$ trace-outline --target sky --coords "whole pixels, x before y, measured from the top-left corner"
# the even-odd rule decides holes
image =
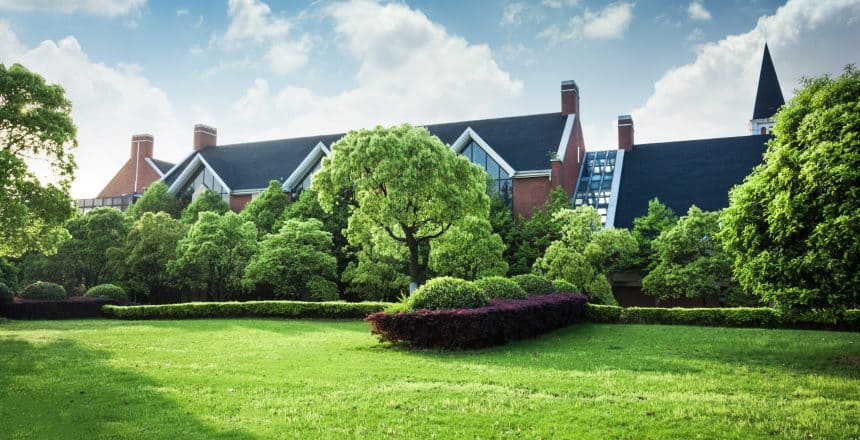
[[[0,0],[0,64],[19,63],[64,87],[73,104],[72,115],[78,127],[77,177],[72,187],[73,197],[94,197],[129,157],[131,135],[146,133],[154,135],[156,158],[177,162],[192,152],[192,126],[198,122],[217,127],[219,144],[338,132],[356,128],[404,123],[423,124],[560,111],[560,82],[575,79],[581,91],[580,119],[588,149],[616,148],[616,116],[632,114],[638,143],[747,134],[764,43],[768,42],[784,95],[789,99],[803,77],[840,73],[846,64],[860,62],[860,0],[771,0],[615,1],[570,0],[498,1],[399,1],[347,0],[299,2],[248,0],[157,1],[153,0]]]

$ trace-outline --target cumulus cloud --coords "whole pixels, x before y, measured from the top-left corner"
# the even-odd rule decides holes
[[[560,9],[566,7],[573,7],[578,6],[580,0],[542,0],[541,4],[547,7],[555,9]]]
[[[519,25],[521,21],[521,14],[523,13],[525,6],[523,3],[511,3],[504,8],[501,23],[503,25]]]
[[[704,6],[702,2],[698,0],[694,0],[694,1],[690,3],[687,9],[688,15],[691,20],[700,21],[707,21],[711,19],[711,14]]]
[[[50,83],[62,84],[73,105],[72,116],[78,128],[79,147],[74,153],[80,168],[71,190],[75,197],[94,197],[105,184],[108,178],[128,159],[131,134],[148,132],[156,135],[155,155],[174,160],[187,152],[189,141],[186,137],[171,137],[176,133],[190,133],[190,125],[186,131],[179,128],[168,94],[148,81],[139,65],[126,63],[110,66],[91,60],[76,39],[70,36],[57,41],[47,40],[33,47],[23,46],[8,23],[0,21],[0,58],[9,63],[16,62],[41,75]]]
[[[788,99],[801,77],[829,73],[838,74],[846,64],[856,62],[860,57],[860,47],[846,35],[858,35],[858,25],[856,17],[860,17],[860,0],[791,0],[773,14],[761,17],[754,28],[746,33],[728,36],[718,42],[706,43],[699,48],[697,57],[692,63],[668,70],[655,84],[653,93],[642,106],[632,111],[636,127],[637,142],[739,135],[746,134],[746,121],[751,117],[764,42],[769,45],[784,94]]]
[[[79,12],[112,17],[117,16],[121,16],[136,13],[146,4],[146,0],[0,0],[0,10],[23,11],[34,11],[55,12],[67,14]]]
[[[633,19],[634,3],[613,3],[596,12],[591,11],[588,7],[581,15],[574,16],[564,28],[554,25],[539,34],[539,36],[546,38],[555,43],[568,40],[583,39],[608,39],[621,38]]]
[[[265,133],[269,136],[300,135],[334,132],[377,124],[389,125],[406,122],[426,123],[498,114],[503,105],[522,93],[522,82],[513,79],[498,66],[488,46],[472,44],[428,19],[423,13],[398,3],[381,4],[365,0],[355,0],[328,5],[324,13],[333,21],[334,31],[347,55],[358,61],[359,66],[354,78],[356,86],[335,95],[319,95],[305,88],[289,87],[273,92],[264,80],[257,79],[237,102],[237,108],[249,107],[252,102],[262,109],[278,109],[277,114],[245,114],[251,119],[256,119],[258,125],[249,136]]]
[[[257,43],[261,43],[270,39],[284,37],[289,32],[290,26],[289,22],[285,19],[275,16],[268,5],[258,0],[229,0],[228,7],[229,25],[223,39],[228,44],[249,40]]]
[[[280,41],[273,44],[267,52],[266,58],[271,68],[275,73],[284,74],[288,74],[307,64],[309,53],[312,47],[312,39],[305,33],[298,41]]]

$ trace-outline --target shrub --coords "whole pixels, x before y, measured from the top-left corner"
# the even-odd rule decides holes
[[[67,298],[68,296],[65,289],[61,285],[49,282],[38,281],[27,286],[19,295],[22,298],[38,300],[62,300]]]
[[[12,302],[14,294],[10,288],[4,283],[0,282],[0,303]]]
[[[421,310],[405,313],[375,313],[365,318],[371,325],[371,332],[384,341],[417,347],[459,349],[479,348],[503,344],[509,341],[531,337],[585,320],[586,297],[578,294],[552,294],[534,297],[524,300],[494,299],[486,307],[452,310]]]
[[[479,279],[473,282],[475,286],[479,288],[488,299],[525,299],[529,296],[518,284],[511,280],[500,276],[494,276]]]
[[[428,281],[409,296],[406,303],[412,310],[425,309],[455,309],[480,307],[486,305],[488,300],[483,294],[481,290],[472,283],[461,279],[450,277],[439,277]]]
[[[353,303],[337,302],[268,301],[251,301],[247,302],[212,302],[138,306],[106,306],[101,310],[106,317],[118,319],[199,319],[252,317],[257,318],[312,318],[329,319],[362,318],[371,313],[379,312],[392,303],[372,302]]]
[[[83,296],[88,297],[98,297],[111,298],[121,302],[128,302],[128,296],[122,287],[112,284],[100,284],[89,289]]]
[[[556,279],[552,281],[555,292],[564,293],[576,293],[578,290],[573,284],[563,279]]]
[[[589,303],[586,309],[587,316],[589,321],[597,323],[616,323],[620,321],[623,309],[622,307],[609,305],[600,305]]]
[[[340,298],[337,283],[320,276],[312,276],[306,285],[309,292],[310,299],[313,301],[335,301]]]
[[[119,304],[116,300],[108,298],[92,297],[74,297],[69,299],[59,300],[30,300],[18,298],[14,303],[0,304],[0,315],[13,319],[70,319],[93,318],[101,317],[102,306]]]
[[[541,295],[553,293],[555,290],[552,283],[544,277],[532,274],[523,274],[512,277],[512,279],[529,295]]]

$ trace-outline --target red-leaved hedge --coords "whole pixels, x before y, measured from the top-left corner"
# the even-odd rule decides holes
[[[95,297],[70,297],[65,300],[33,300],[17,298],[11,303],[0,304],[0,316],[12,319],[33,319],[40,320],[98,318],[102,316],[101,309],[104,305],[115,305],[120,303],[114,299]]]
[[[533,296],[524,300],[495,299],[487,306],[478,308],[445,310],[419,310],[412,312],[390,313],[379,312],[369,315],[364,319],[370,323],[372,333],[378,336],[380,340],[417,347],[429,348],[472,349],[504,344],[510,341],[527,338],[586,320],[586,297],[582,295],[559,293]]]

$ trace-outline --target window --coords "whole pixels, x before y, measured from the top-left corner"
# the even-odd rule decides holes
[[[491,157],[476,143],[472,141],[462,150],[462,154],[472,162],[480,166],[486,171],[489,176],[488,187],[488,192],[494,192],[500,194],[507,201],[509,205],[512,204],[512,183],[511,176]]]
[[[218,182],[214,174],[209,171],[205,166],[200,166],[198,170],[187,180],[185,185],[177,193],[178,197],[186,204],[190,203],[197,189],[203,186],[212,191],[221,195],[225,202],[229,203],[229,194],[225,188]]]
[[[583,162],[579,180],[574,195],[574,206],[587,205],[592,206],[598,210],[605,225],[605,223],[611,196],[611,186],[614,174],[617,150],[609,150],[610,151],[587,152]]]
[[[308,171],[306,173],[299,182],[292,188],[292,192],[295,197],[299,196],[304,189],[310,188],[312,181],[314,175],[320,170],[322,161],[320,159],[315,166]]]

